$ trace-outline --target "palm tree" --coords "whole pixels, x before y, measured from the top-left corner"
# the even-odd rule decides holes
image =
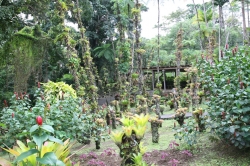
[[[247,35],[248,36],[246,31],[246,27],[245,14],[245,0],[241,0],[241,6],[242,12],[243,26],[243,42],[244,44],[247,39]]]
[[[221,50],[220,52],[221,48],[221,31],[222,25],[224,28],[224,22],[222,16],[223,11],[222,8],[225,3],[229,2],[229,0],[214,0],[214,4],[215,6],[219,6],[219,62],[221,59]]]

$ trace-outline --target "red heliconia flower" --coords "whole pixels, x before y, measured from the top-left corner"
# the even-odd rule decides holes
[[[20,99],[23,99],[23,95],[20,91]]]
[[[38,82],[38,88],[40,88],[40,82]]]
[[[229,45],[227,43],[225,47],[227,50],[229,47]]]
[[[8,107],[7,101],[5,99],[4,102],[5,107]]]
[[[12,113],[12,118],[14,118],[14,113]]]
[[[221,49],[221,58],[223,58],[223,51]]]
[[[230,84],[230,77],[227,81],[228,84]]]
[[[223,111],[222,113],[221,111],[222,119],[225,119],[225,112]]]
[[[16,96],[16,100],[18,100],[18,93],[14,92],[15,96]]]
[[[42,117],[41,116],[37,116],[36,119],[37,124],[40,126],[42,125],[43,121]]]
[[[243,89],[244,85],[244,83],[242,82],[240,82],[240,89]]]

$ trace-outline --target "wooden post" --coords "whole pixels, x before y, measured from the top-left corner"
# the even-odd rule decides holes
[[[166,79],[165,70],[163,70],[163,74],[164,84],[164,93],[166,90]]]
[[[152,72],[152,89],[154,92],[154,88],[155,78],[155,73],[153,69]]]

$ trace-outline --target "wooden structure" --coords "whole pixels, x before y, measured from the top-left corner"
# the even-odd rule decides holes
[[[163,74],[163,83],[164,84],[163,87],[165,92],[167,88],[166,87],[166,73],[174,72],[175,74],[175,76],[176,78],[177,66],[168,66],[166,67],[159,67],[159,72],[162,72]],[[155,72],[156,74],[158,70],[157,67],[152,67],[148,68],[143,68],[141,69],[145,72],[143,73],[146,73],[146,71],[151,71],[152,73],[152,90],[154,90],[155,86]],[[184,69],[192,66],[188,65],[184,65],[186,66],[181,66],[180,68],[180,72],[185,72],[185,70]]]

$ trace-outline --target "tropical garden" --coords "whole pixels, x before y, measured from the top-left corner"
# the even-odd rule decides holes
[[[154,25],[159,33],[153,38],[149,39],[142,36],[142,14],[148,12],[150,7],[142,0],[14,0],[0,0],[0,139],[0,166],[41,166],[45,165],[62,166],[123,166],[128,165],[133,166],[222,165],[250,165],[250,161],[248,156],[250,143],[250,73],[249,0],[232,0],[188,1],[185,9],[178,8],[168,15],[161,17],[160,6],[170,1],[156,0],[158,11],[158,23]],[[175,68],[175,73],[167,73],[160,71],[161,67]],[[156,74],[152,72],[151,68],[157,68]]]

